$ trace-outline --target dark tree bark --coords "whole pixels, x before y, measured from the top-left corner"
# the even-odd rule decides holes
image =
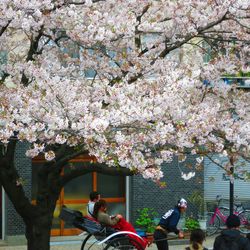
[[[103,164],[93,163],[85,163],[80,167],[73,169],[65,175],[61,177],[61,172],[66,163],[71,159],[82,153],[81,151],[76,152],[72,149],[65,146],[61,146],[55,150],[57,156],[55,161],[45,163],[38,172],[38,188],[36,200],[36,204],[31,204],[31,202],[26,196],[16,168],[14,164],[14,156],[16,144],[16,139],[11,140],[6,149],[1,146],[0,161],[0,181],[7,195],[13,204],[17,212],[22,218],[25,224],[26,229],[27,247],[28,250],[50,250],[50,234],[52,223],[54,210],[62,188],[67,183],[71,180],[77,177],[94,171],[111,175],[121,175],[125,176],[134,174],[129,170],[124,168],[110,167],[104,167]]]
[[[25,223],[26,227],[26,231],[25,235],[27,239],[27,249],[30,250],[35,250],[33,249],[40,250],[46,250],[50,249],[50,244],[49,246],[50,240],[50,236],[51,224],[53,216],[53,212],[51,217],[50,213],[42,215],[35,217],[37,218],[26,220]]]
[[[20,178],[16,169],[14,165],[14,156],[16,141],[12,140],[9,144],[7,148],[7,152],[2,154],[0,160],[0,181],[7,195],[13,204],[16,211],[22,218],[25,224],[26,228],[26,232],[25,234],[28,242],[27,249],[30,250],[45,250],[49,249],[50,230],[53,217],[53,213],[56,201],[58,196],[54,195],[54,200],[49,196],[39,202],[40,204],[32,205],[30,200],[26,197]],[[43,179],[42,182],[46,180],[46,178]]]

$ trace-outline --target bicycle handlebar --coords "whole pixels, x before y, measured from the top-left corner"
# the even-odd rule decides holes
[[[216,197],[216,201],[219,202],[223,200],[228,201],[230,200],[228,199],[221,198],[223,197],[221,195],[217,195]],[[239,197],[238,196],[234,196],[234,200],[237,200]]]
[[[227,201],[229,206],[229,200],[227,199],[223,199],[221,195],[217,195],[216,198],[217,203],[217,207],[227,209],[229,209],[229,207],[221,205],[222,200],[223,201]],[[234,209],[237,211],[239,209],[243,207],[243,206],[242,202],[238,200],[237,202],[238,196],[234,196],[235,200],[233,206],[234,204]]]

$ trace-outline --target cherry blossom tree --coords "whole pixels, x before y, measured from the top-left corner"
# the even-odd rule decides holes
[[[140,174],[144,177],[158,182],[162,176],[161,165],[164,161],[169,163],[175,155],[183,159],[186,154],[201,154],[196,163],[201,165],[202,157],[214,152],[228,157],[230,163],[223,167],[232,175],[232,168],[239,157],[249,160],[250,122],[249,92],[245,92],[233,85],[228,85],[221,80],[222,75],[234,74],[240,71],[249,71],[250,4],[248,0],[207,1],[195,0],[182,1],[158,0],[88,0],[84,1],[56,0],[33,1],[21,0],[1,0],[0,11],[0,50],[7,60],[0,65],[1,76],[0,137],[2,151],[0,159],[0,181],[13,204],[25,222],[28,249],[49,249],[49,239],[53,213],[61,188],[69,181],[79,175],[94,171],[110,174]],[[47,161],[40,173],[36,205],[32,205],[26,197],[22,187],[17,181],[19,177],[13,159],[17,140],[30,142],[30,148],[25,154],[32,158],[42,153]],[[97,162],[72,171],[64,176],[59,175],[68,160],[84,153],[95,157]],[[204,57],[209,54],[211,59],[204,64]],[[183,174],[183,178],[189,179],[193,174]]]

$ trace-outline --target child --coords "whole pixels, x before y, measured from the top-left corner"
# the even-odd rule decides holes
[[[208,249],[202,246],[203,242],[205,239],[205,233],[200,229],[196,229],[191,232],[190,240],[190,244],[189,247],[186,247],[185,250],[208,250]]]

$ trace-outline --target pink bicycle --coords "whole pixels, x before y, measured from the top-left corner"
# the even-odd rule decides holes
[[[207,235],[211,235],[216,233],[219,229],[224,229],[226,220],[229,214],[229,208],[225,206],[220,206],[220,203],[223,199],[219,196],[217,196],[218,205],[215,208],[214,212],[208,212],[207,215]],[[241,222],[240,231],[245,234],[250,233],[250,209],[246,209],[242,203],[235,203],[234,206],[234,214],[238,215],[240,219]]]

